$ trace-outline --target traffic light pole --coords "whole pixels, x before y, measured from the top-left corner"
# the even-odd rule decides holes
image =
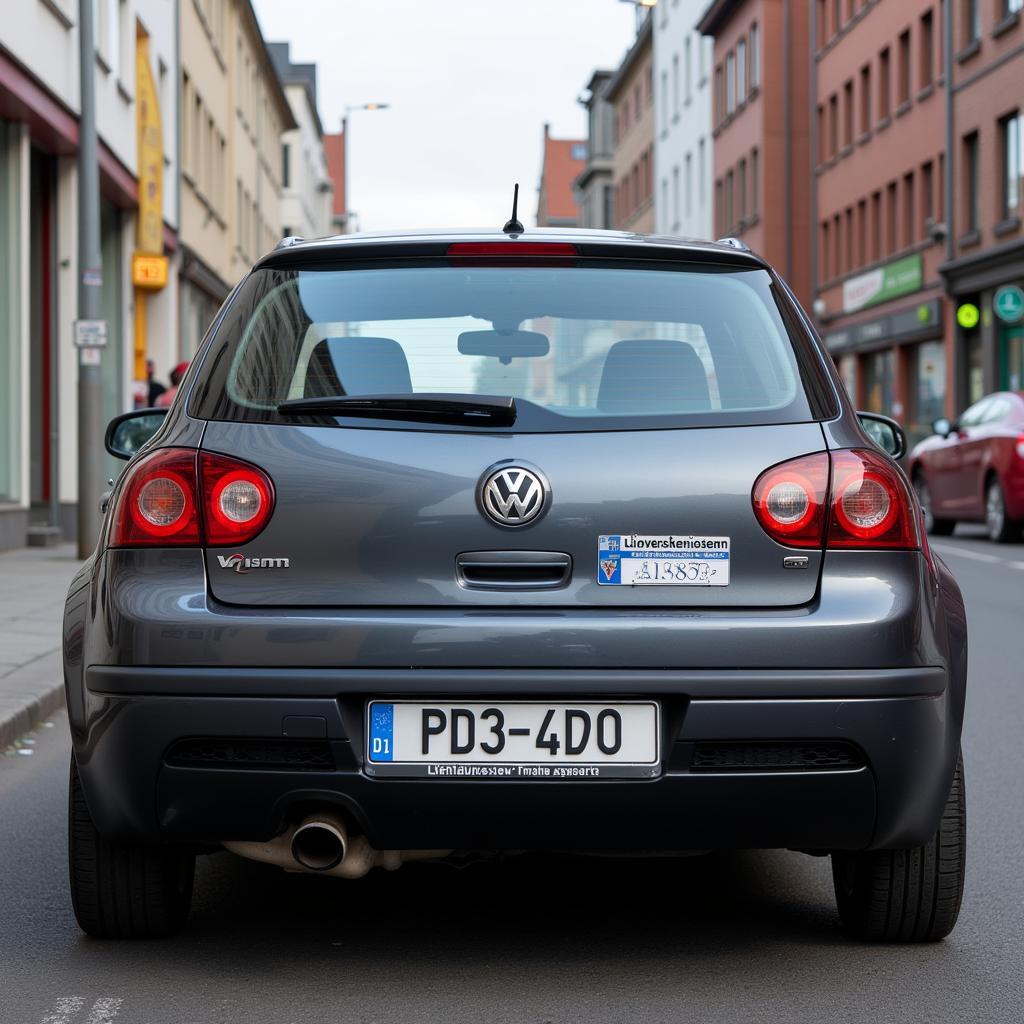
[[[98,146],[95,104],[95,51],[93,15],[93,0],[79,0],[80,99],[78,182],[78,321],[96,323],[102,319],[102,262],[100,242]],[[92,553],[99,535],[104,425],[102,415],[102,358],[105,330],[90,337],[96,344],[84,346],[76,324],[78,375],[77,541],[79,558],[84,558]]]

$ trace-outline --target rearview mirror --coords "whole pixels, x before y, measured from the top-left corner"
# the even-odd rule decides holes
[[[907,439],[902,427],[895,421],[890,418],[877,413],[863,412],[858,412],[857,416],[862,428],[873,443],[892,458],[897,460],[907,453]]]
[[[539,357],[546,356],[550,349],[549,339],[544,335],[536,332],[520,331],[499,332],[491,330],[463,332],[458,337],[458,350],[461,354],[496,357],[506,364],[514,358]]]
[[[163,423],[168,410],[163,408],[151,408],[136,410],[123,414],[111,420],[107,428],[104,441],[106,449],[111,455],[124,460],[131,459],[141,447],[153,437]]]
[[[943,417],[935,420],[932,424],[932,430],[934,434],[944,437],[947,437],[954,432],[955,426],[948,418]]]

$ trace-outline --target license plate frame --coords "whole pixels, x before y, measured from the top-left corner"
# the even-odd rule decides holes
[[[491,781],[590,781],[606,779],[649,779],[658,777],[662,770],[662,710],[659,701],[646,699],[597,701],[590,699],[582,701],[522,699],[473,700],[461,701],[446,699],[431,701],[418,698],[373,698],[365,702],[364,772],[371,777],[465,781],[481,779]],[[502,712],[507,723],[509,715],[535,709],[550,710],[556,715],[571,711],[619,711],[626,709],[646,709],[652,712],[649,725],[653,731],[649,760],[621,760],[605,757],[599,760],[565,760],[566,755],[547,755],[546,761],[538,754],[528,760],[489,758],[477,751],[468,756],[448,754],[429,759],[397,760],[393,730],[391,760],[374,759],[374,738],[383,739],[379,721],[375,727],[374,708],[392,708],[392,729],[394,729],[394,708],[449,711],[455,709],[470,711],[496,709]],[[534,741],[534,736],[527,734],[526,740]]]

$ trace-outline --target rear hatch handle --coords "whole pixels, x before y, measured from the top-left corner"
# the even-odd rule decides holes
[[[566,553],[543,551],[498,550],[466,552],[456,555],[456,578],[461,587],[474,590],[533,590],[556,589],[568,585],[572,575],[572,557]]]

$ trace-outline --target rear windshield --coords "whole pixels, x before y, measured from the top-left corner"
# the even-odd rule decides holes
[[[514,397],[518,416],[510,431],[569,431],[792,422],[812,419],[795,348],[781,316],[772,279],[766,271],[682,265],[677,269],[625,269],[611,266],[529,267],[406,265],[357,269],[313,268],[256,270],[244,283],[220,325],[204,361],[190,411],[203,419],[261,422],[305,422],[279,412],[278,403],[304,398],[431,393]],[[458,430],[467,428],[319,414],[317,422],[363,428]]]

